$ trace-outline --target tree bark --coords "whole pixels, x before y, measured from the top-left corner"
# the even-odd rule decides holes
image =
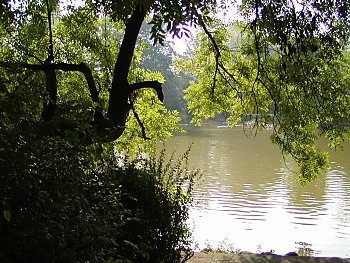
[[[46,93],[44,97],[43,104],[43,110],[41,115],[44,122],[46,122],[50,120],[54,117],[56,111],[57,93],[57,79],[55,70],[45,70],[46,84]]]
[[[127,23],[124,36],[117,60],[115,64],[113,75],[112,87],[110,91],[109,102],[109,106],[107,115],[109,120],[119,127],[124,127],[128,115],[131,108],[128,102],[128,98],[131,91],[129,87],[128,78],[129,71],[139,33],[142,23],[145,19],[146,11],[143,5],[138,5],[129,19]]]

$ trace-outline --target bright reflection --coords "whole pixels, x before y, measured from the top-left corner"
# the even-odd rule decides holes
[[[320,256],[329,256],[350,257],[350,166],[348,162],[350,144],[346,145],[344,152],[337,152],[332,154],[331,166],[326,173],[304,188],[296,180],[296,175],[286,167],[282,160],[278,149],[269,142],[270,131],[261,132],[256,136],[246,136],[240,128],[230,129],[220,129],[215,126],[209,126],[201,128],[187,127],[188,134],[176,136],[165,145],[170,153],[174,148],[179,155],[186,150],[189,144],[194,143],[191,153],[190,162],[195,167],[206,171],[194,193],[195,204],[190,213],[190,220],[193,231],[193,238],[201,250],[209,245],[215,248],[224,241],[227,245],[231,245],[235,248],[252,252],[273,250],[280,255],[295,250],[300,246],[295,242],[304,242],[311,244],[311,248]],[[290,163],[287,167],[294,168]]]

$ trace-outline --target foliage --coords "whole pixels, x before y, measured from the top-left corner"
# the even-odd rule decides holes
[[[175,60],[178,56],[173,47],[174,42],[168,41],[162,45],[153,45],[149,39],[149,33],[151,26],[145,23],[141,28],[139,39],[144,46],[140,60],[138,64],[142,69],[160,72],[164,77],[165,81],[163,85],[164,97],[164,104],[166,108],[173,111],[175,110],[179,112],[182,122],[189,123],[189,116],[187,112],[185,100],[183,98],[183,90],[188,86],[191,76],[183,74],[180,72],[176,72],[173,65]]]
[[[201,250],[202,252],[209,253],[223,253],[240,254],[241,252],[241,250],[237,248],[236,249],[232,243],[228,243],[227,239],[223,239],[225,240],[221,240],[218,244],[217,247],[215,247],[208,241],[206,242],[205,247],[205,248]]]
[[[120,174],[122,183],[121,188],[122,192],[127,194],[123,196],[123,207],[134,212],[134,217],[127,221],[125,227],[126,231],[124,236],[132,246],[134,250],[128,251],[128,255],[133,255],[132,262],[179,262],[180,258],[180,251],[188,250],[190,245],[189,241],[190,233],[186,222],[188,218],[188,209],[192,199],[191,194],[194,182],[194,179],[198,177],[198,171],[188,171],[187,164],[189,151],[186,152],[176,160],[172,154],[170,161],[166,162],[165,157],[165,149],[157,157],[153,156],[143,164],[144,170],[134,170],[135,165],[127,166],[124,173]]]
[[[177,162],[163,166],[164,159],[136,162],[127,162],[121,167],[114,154],[113,145],[91,144],[87,146],[80,144],[80,140],[73,137],[69,140],[38,136],[31,126],[17,126],[16,129],[2,128],[0,140],[0,178],[1,182],[0,195],[0,253],[2,262],[101,262],[109,260],[120,260],[124,262],[176,262],[180,254],[175,250],[189,245],[189,233],[186,223],[195,173],[190,173],[185,169],[187,153]]]
[[[148,22],[152,25],[151,36],[154,40],[154,43],[158,43],[163,44],[168,33],[179,38],[190,33],[189,32],[188,25],[197,24],[201,16],[206,15],[211,11],[215,10],[216,6],[219,1],[213,0],[178,1],[159,0],[155,1],[147,0],[141,2],[145,9],[149,10],[150,22]],[[140,2],[137,0],[132,0],[128,1],[98,1],[98,4],[103,6],[105,9],[111,16],[115,20],[120,20],[126,22],[130,15]]]
[[[246,1],[242,6],[245,22],[248,26],[247,31],[252,37],[252,45],[255,51],[257,73],[255,79],[257,85],[262,85],[267,91],[274,104],[273,114],[278,126],[271,140],[278,144],[283,153],[288,153],[292,155],[300,168],[299,177],[303,183],[312,180],[323,168],[327,167],[327,155],[316,148],[315,143],[320,134],[328,138],[330,147],[338,147],[342,141],[349,138],[349,95],[348,88],[349,62],[346,48],[349,38],[349,10],[347,1],[333,1],[308,1],[301,4],[287,1]]]
[[[249,65],[249,61],[243,56],[235,55],[229,51],[229,47],[226,45],[229,39],[225,28],[218,28],[215,32],[215,37],[218,45],[224,50],[220,53],[223,57],[222,61],[232,74],[235,71],[242,69],[242,74],[240,81],[236,81],[233,85],[227,84],[225,76],[218,76],[213,84],[213,73],[216,67],[216,59],[213,53],[209,41],[202,32],[197,35],[194,53],[190,57],[178,62],[178,66],[185,68],[187,72],[193,74],[197,80],[192,82],[190,86],[185,91],[185,98],[188,103],[188,110],[194,115],[191,122],[201,126],[203,119],[213,118],[217,114],[228,112],[232,114],[228,118],[228,122],[232,125],[236,124],[237,120],[242,116],[242,111],[246,111],[245,115],[250,114],[250,110],[241,102],[239,95],[248,90],[245,88],[248,83],[245,79],[245,77],[251,68],[248,69]]]
[[[103,155],[104,149],[98,145],[83,147],[76,144],[55,138],[37,136],[28,125],[25,133],[10,129],[1,133],[0,161],[1,173],[1,211],[8,211],[11,216],[9,220],[1,216],[0,230],[1,234],[1,254],[3,262],[67,262],[103,259],[117,249],[114,243],[121,239],[121,229],[126,212],[121,205],[120,198],[121,194],[115,179],[108,176],[108,169],[107,162],[113,162]]]
[[[139,76],[135,63],[140,61],[140,49],[136,45],[142,23],[147,19],[151,26],[150,33],[155,43],[164,44],[166,33],[179,37],[189,34],[188,26],[199,25],[203,30],[195,46],[199,47],[187,62],[197,79],[186,92],[190,110],[195,114],[194,122],[200,124],[203,118],[214,117],[216,112],[226,114],[231,125],[248,118],[260,127],[272,123],[274,130],[272,141],[278,145],[283,153],[292,154],[300,168],[299,177],[304,182],[313,179],[327,164],[327,156],[315,147],[315,141],[320,133],[330,139],[330,146],[338,147],[342,141],[348,138],[349,95],[348,88],[348,62],[345,50],[348,43],[349,29],[349,10],[347,1],[321,1],[315,0],[299,3],[291,1],[253,0],[236,3],[240,10],[236,12],[243,38],[236,46],[231,45],[232,37],[228,31],[229,25],[222,25],[215,17],[217,7],[225,11],[235,3],[228,1],[202,0],[173,2],[165,1],[88,1],[79,7],[65,4],[66,12],[62,13],[62,4],[48,0],[21,2],[15,5],[7,1],[1,5],[1,11],[5,14],[1,26],[2,37],[1,62],[2,77],[0,81],[2,90],[13,92],[16,83],[32,86],[28,80],[36,81],[33,100],[37,105],[33,119],[37,122],[55,121],[53,125],[58,132],[79,129],[86,141],[115,141],[128,129],[122,140],[123,144],[136,134],[147,137],[145,126],[152,126],[154,120],[164,119],[165,123],[157,126],[163,133],[158,137],[162,139],[170,135],[169,131],[176,130],[177,112],[169,112],[147,95],[148,100],[143,100],[141,94],[151,94],[137,91],[149,87],[155,89],[158,99],[163,100],[160,77],[153,74]],[[73,83],[77,93],[66,99],[68,83]],[[76,75],[76,71],[84,73],[89,92]],[[13,23],[8,23],[8,17],[16,17]],[[71,114],[71,108],[77,109],[78,114]],[[60,70],[70,71],[64,77]],[[37,73],[35,77],[30,76],[32,69]],[[58,18],[52,23],[52,13]],[[16,78],[9,78],[13,73],[17,73]],[[38,62],[43,65],[33,65]]]
[[[259,1],[252,0],[248,1],[244,1],[241,6],[242,15],[253,32],[258,45],[263,45],[267,42],[277,47],[283,56],[291,56],[294,60],[301,57],[294,54],[299,54],[299,55],[318,52],[324,55],[331,56],[340,52],[347,43],[349,35],[349,2],[329,0],[323,1],[313,0],[301,3],[290,1]]]
[[[9,103],[23,103],[27,109],[21,109],[22,118],[26,119],[28,114],[28,121],[34,122],[48,130],[52,130],[50,134],[55,133],[55,129],[67,130],[69,126],[76,130],[80,130],[80,134],[85,134],[82,139],[86,141],[93,141],[104,135],[104,131],[93,129],[95,112],[100,106],[103,113],[107,113],[110,87],[112,83],[114,63],[117,59],[124,26],[121,22],[113,22],[106,16],[98,18],[87,6],[76,8],[66,14],[58,14],[52,26],[54,37],[54,56],[56,61],[66,61],[78,65],[83,62],[88,63],[89,67],[95,69],[92,73],[98,87],[99,102],[92,102],[88,84],[80,72],[57,72],[57,106],[55,118],[49,122],[43,123],[41,116],[43,112],[45,103],[50,100],[46,89],[45,74],[27,69],[18,68],[15,63],[44,63],[47,56],[47,49],[49,42],[47,22],[41,12],[45,13],[44,6],[38,4],[39,11],[33,13],[33,18],[22,16],[26,23],[20,21],[11,34],[5,34],[2,44],[0,56],[0,61],[13,61],[13,67],[0,67],[1,73],[1,82],[4,90],[3,97]],[[123,137],[119,139],[118,147],[128,149],[134,153],[140,148],[146,150],[152,148],[159,139],[163,140],[171,136],[172,131],[178,130],[177,124],[179,120],[177,111],[168,111],[152,92],[139,90],[130,95],[129,100],[133,106],[132,114],[128,116],[126,125],[127,129]],[[160,73],[138,68],[136,64],[140,59],[142,46],[138,46],[135,51],[130,73],[128,77],[130,82],[135,83],[148,80],[164,82],[164,78]],[[9,106],[3,107],[3,111],[10,115],[9,111],[15,110],[16,107]],[[135,140],[130,140],[130,136],[135,136]],[[144,136],[152,140],[143,140]],[[146,126],[145,132],[140,131]],[[154,124],[158,127],[153,129]]]
[[[292,155],[299,167],[299,178],[302,183],[310,181],[327,167],[328,161],[327,153],[321,151],[315,146],[318,136],[326,136],[329,140],[329,147],[339,147],[342,141],[349,139],[349,119],[350,105],[348,88],[349,84],[349,62],[347,53],[326,53],[331,51],[325,46],[317,51],[309,51],[304,53],[290,54],[287,59],[278,45],[267,41],[263,37],[268,38],[268,34],[262,34],[257,44],[255,32],[248,28],[242,23],[236,23],[235,27],[217,24],[212,25],[216,30],[211,36],[215,41],[215,45],[206,38],[209,31],[198,34],[195,45],[197,48],[191,58],[182,64],[184,68],[188,69],[199,79],[187,88],[185,98],[188,102],[188,108],[194,116],[192,121],[200,126],[203,119],[212,118],[218,113],[226,113],[228,124],[232,126],[240,122],[252,124],[259,129],[268,126],[273,126],[272,142],[278,145],[283,153]]]
[[[164,79],[160,73],[141,69],[136,65],[140,61],[142,45],[136,45],[139,28],[149,10],[139,2],[124,1],[130,8],[114,10],[116,2],[100,2],[103,6],[91,1],[80,6],[48,0],[44,1],[20,1],[1,4],[1,13],[17,19],[11,20],[1,17],[0,80],[0,187],[0,248],[1,262],[98,262],[109,261],[130,262],[176,262],[181,254],[177,251],[188,246],[189,233],[186,222],[193,177],[182,165],[186,155],[174,167],[170,164],[162,167],[163,159],[144,163],[127,163],[121,168],[116,160],[116,152],[130,155],[138,151],[144,152],[150,150],[157,142],[171,136],[171,131],[176,130],[179,119],[176,112],[167,110],[160,101],[163,97],[161,86]],[[175,26],[170,31],[177,32],[177,24],[184,23],[185,18],[178,22],[169,17],[164,20]],[[145,88],[155,88],[156,95]]]
[[[184,223],[187,217],[187,206],[193,181],[180,162],[162,167],[163,159],[142,164],[134,163],[117,168],[114,152],[125,153],[150,150],[157,141],[171,136],[171,132],[177,130],[178,112],[168,110],[158,101],[163,101],[162,84],[165,78],[158,72],[141,69],[143,44],[137,44],[142,23],[147,19],[151,25],[150,34],[154,42],[164,44],[167,32],[176,37],[189,34],[189,26],[200,25],[204,32],[198,35],[195,53],[184,64],[192,70],[195,80],[185,93],[196,124],[218,113],[227,114],[230,126],[249,118],[257,127],[274,126],[272,141],[280,146],[282,153],[292,154],[299,166],[299,175],[302,182],[312,180],[327,164],[327,156],[314,145],[319,135],[327,136],[331,147],[338,147],[342,141],[349,138],[349,63],[346,48],[349,34],[349,4],[345,1],[323,1],[313,0],[297,4],[292,1],[242,1],[240,8],[239,34],[230,35],[229,25],[223,25],[213,18],[217,6],[225,8],[230,1],[203,0],[187,1],[148,0],[110,1],[86,1],[80,6],[53,0],[31,1],[1,1],[0,6],[0,160],[1,261],[50,261],[54,262],[115,260],[144,262],[151,261],[175,261],[179,256],[175,249],[187,246],[188,231]],[[155,93],[143,88],[154,88]],[[183,192],[183,187],[188,187],[189,192]]]

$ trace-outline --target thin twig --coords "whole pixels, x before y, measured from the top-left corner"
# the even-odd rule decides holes
[[[132,102],[131,104],[131,108],[134,115],[138,123],[141,128],[142,136],[145,140],[149,140],[151,138],[147,137],[146,132],[146,130],[140,118],[139,117],[138,113],[137,113],[135,108]]]

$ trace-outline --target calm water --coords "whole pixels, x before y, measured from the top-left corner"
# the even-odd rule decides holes
[[[166,146],[169,152],[175,149],[178,154],[183,153],[192,142],[193,144],[189,162],[196,167],[206,171],[199,183],[194,194],[195,204],[190,213],[190,221],[193,228],[193,237],[201,249],[209,245],[216,249],[223,242],[238,249],[254,252],[274,250],[277,254],[284,254],[290,251],[297,251],[301,246],[295,242],[305,242],[318,256],[329,256],[350,257],[350,144],[346,144],[345,151],[332,153],[331,166],[326,173],[320,176],[308,186],[302,188],[296,180],[296,175],[286,167],[279,152],[278,148],[269,142],[270,131],[259,132],[256,137],[248,132],[244,133],[241,128],[219,128],[215,126],[206,126],[198,129],[188,125],[186,134],[179,135],[166,142]]]

